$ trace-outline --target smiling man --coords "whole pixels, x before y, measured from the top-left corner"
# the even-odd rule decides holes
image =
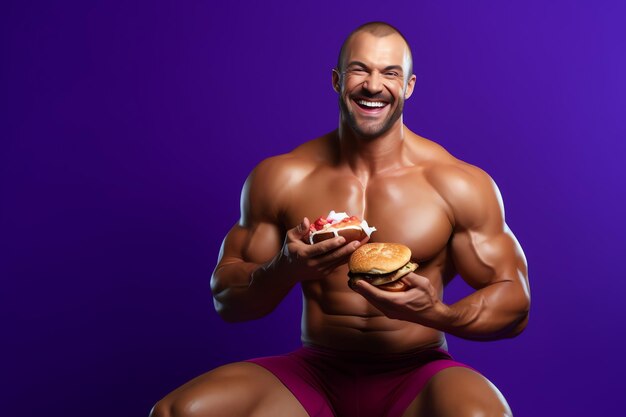
[[[526,262],[522,249],[505,222],[502,201],[496,185],[485,172],[454,157],[437,144],[410,131],[402,122],[403,103],[412,95],[415,83],[410,49],[404,37],[390,25],[374,21],[355,29],[342,46],[337,66],[332,73],[333,88],[338,92],[341,118],[338,129],[302,145],[291,152],[262,161],[250,175],[242,191],[241,219],[226,236],[211,282],[216,309],[226,321],[252,320],[270,313],[299,281],[303,290],[302,348],[289,354],[224,365],[193,380],[164,397],[154,408],[151,416],[319,416],[323,417],[496,416],[511,415],[511,410],[495,386],[474,370],[452,359],[446,348],[445,333],[473,340],[493,340],[517,336],[526,326],[530,302]],[[349,288],[347,260],[352,252],[368,240],[348,242],[340,236],[314,244],[303,243],[312,219],[334,210],[343,211],[366,219],[378,229],[370,240],[408,245],[419,268],[401,279],[409,289],[402,292],[387,292],[361,281]],[[475,292],[450,306],[442,302],[443,288],[458,274]]]
[[[415,77],[412,73],[412,58],[408,44],[398,32],[385,25],[380,25],[375,29],[362,31],[353,33],[342,46],[339,56],[337,68],[333,70],[333,86],[340,95],[339,101],[342,119],[341,125],[348,125],[358,136],[374,138],[388,130],[401,119],[404,102],[411,94],[415,83]],[[376,62],[385,62],[390,64],[379,69],[369,67]],[[406,45],[401,51],[396,44],[401,41]]]

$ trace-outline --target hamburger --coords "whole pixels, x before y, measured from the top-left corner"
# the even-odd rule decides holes
[[[400,280],[400,279],[409,273],[417,270],[418,264],[411,262],[411,251],[407,246],[396,243],[368,243],[363,245],[353,252],[349,260],[349,284],[352,288],[358,280],[364,280],[373,285],[384,290],[397,292],[406,290],[410,287]]]
[[[341,236],[345,237],[347,241],[361,240],[371,235],[377,229],[374,227],[370,227],[366,221],[360,219],[356,216],[350,216],[344,212],[337,213],[333,210],[327,216],[318,218],[315,222],[311,223],[308,233],[301,239],[305,242],[311,244],[317,243],[337,236]]]

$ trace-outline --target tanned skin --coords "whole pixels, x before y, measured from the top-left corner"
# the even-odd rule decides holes
[[[226,236],[211,282],[216,310],[227,321],[251,320],[269,314],[299,281],[304,295],[302,342],[334,349],[392,353],[407,352],[445,346],[444,333],[475,340],[492,340],[517,336],[526,325],[530,303],[526,261],[521,247],[506,224],[500,194],[493,180],[483,171],[452,156],[439,145],[410,131],[402,122],[402,107],[413,91],[416,77],[410,73],[410,53],[404,39],[396,33],[380,36],[362,30],[349,37],[340,65],[333,72],[333,88],[338,92],[341,112],[338,130],[304,144],[289,153],[264,160],[252,172],[243,188],[240,220]],[[252,363],[235,363],[216,369],[189,382],[160,401],[153,410],[153,416],[304,416],[308,415],[290,392],[270,372]],[[409,247],[420,268],[402,279],[411,289],[398,293],[385,292],[360,280],[354,291],[347,285],[347,258],[363,242],[346,242],[340,237],[312,245],[301,242],[312,220],[332,210],[343,211],[366,219],[379,230],[371,236],[371,241],[403,243]],[[512,415],[508,405],[497,389],[484,377],[466,368],[452,367],[437,373],[406,411],[404,416],[495,416]],[[443,288],[457,273],[476,291],[451,306],[442,302]],[[371,110],[358,105],[360,100],[384,103]]]

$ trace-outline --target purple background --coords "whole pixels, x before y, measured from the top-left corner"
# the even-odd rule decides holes
[[[3,4],[1,30],[0,224],[3,416],[145,416],[154,402],[175,387],[217,365],[250,357],[286,351],[299,345],[300,296],[295,290],[271,316],[251,323],[223,324],[213,309],[208,282],[223,236],[237,219],[240,187],[250,170],[264,157],[287,151],[336,127],[338,109],[330,81],[341,40],[359,23],[383,19],[399,27],[413,45],[417,89],[405,108],[405,121],[414,131],[439,142],[455,155],[488,171],[502,189],[509,224],[523,245],[529,261],[533,302],[530,325],[518,339],[483,344],[449,337],[451,353],[482,371],[504,392],[517,416],[571,416],[614,415],[625,407],[624,276],[622,268],[626,244],[623,160],[626,148],[626,8],[622,2],[525,1],[514,5],[497,1],[458,2],[331,2],[301,7],[289,3],[227,2],[85,2],[11,1]],[[463,282],[452,282],[445,299],[452,302],[468,290]]]

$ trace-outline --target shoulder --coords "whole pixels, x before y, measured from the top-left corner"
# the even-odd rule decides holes
[[[296,185],[305,177],[321,165],[326,158],[324,154],[326,152],[325,147],[326,137],[322,137],[303,143],[293,150],[287,153],[269,157],[263,160],[253,169],[248,178],[247,183],[255,184],[258,183],[264,187],[270,187],[265,191],[271,191],[275,186],[281,189],[290,188]]]
[[[263,217],[278,218],[290,194],[320,165],[324,158],[324,143],[327,137],[321,137],[302,144],[290,152],[266,158],[259,163],[250,173],[243,186],[241,201],[241,207],[244,218],[252,214]]]
[[[504,220],[504,213],[502,200],[500,192],[495,182],[490,175],[481,168],[458,159],[449,154],[444,148],[437,150],[438,156],[427,161],[424,165],[424,174],[427,180],[434,188],[446,203],[452,215],[455,228],[468,228],[481,226],[488,221],[499,223]]]

